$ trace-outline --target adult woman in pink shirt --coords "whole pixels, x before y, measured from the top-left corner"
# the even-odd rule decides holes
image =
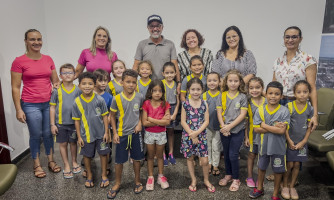
[[[54,162],[53,155],[53,140],[50,128],[50,121],[49,104],[52,88],[52,83],[55,87],[59,87],[59,81],[53,60],[49,56],[41,54],[40,50],[42,46],[42,37],[39,31],[35,29],[29,29],[25,34],[26,53],[13,61],[11,69],[11,76],[12,96],[16,111],[16,116],[19,121],[28,125],[29,132],[30,136],[29,141],[31,155],[34,161],[34,177],[41,178],[47,176],[41,167],[39,158],[40,150],[40,141],[42,137],[43,140],[48,161],[48,167],[52,172],[57,173],[62,169]],[[22,95],[20,95],[20,90],[22,80],[23,82],[23,86]]]
[[[98,26],[95,31],[93,37],[91,47],[82,51],[78,61],[78,64],[75,71],[75,78],[76,78],[82,73],[85,68],[90,72],[94,72],[97,69],[102,69],[108,72],[109,74],[109,80],[110,78],[110,74],[112,70],[112,63],[118,59],[116,53],[112,51],[111,50],[111,40],[109,32],[107,29],[101,26]]]

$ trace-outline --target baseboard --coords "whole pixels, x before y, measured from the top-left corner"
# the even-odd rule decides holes
[[[12,164],[16,164],[29,154],[30,154],[30,148],[27,149],[19,155],[14,159],[12,160]]]

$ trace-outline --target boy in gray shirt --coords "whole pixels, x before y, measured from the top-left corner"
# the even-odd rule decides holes
[[[272,199],[277,199],[281,181],[283,174],[286,170],[286,161],[285,157],[286,153],[286,142],[285,133],[287,129],[290,122],[290,118],[289,111],[286,107],[280,105],[279,102],[282,97],[283,89],[282,84],[276,81],[268,83],[266,91],[267,105],[260,106],[255,113],[253,122],[254,132],[259,133],[261,138],[259,155],[258,166],[259,170],[258,181],[258,186],[251,191],[249,195],[250,198],[257,198],[264,194],[263,185],[264,177],[268,166],[270,161],[275,176],[274,183],[274,190],[273,194]]]

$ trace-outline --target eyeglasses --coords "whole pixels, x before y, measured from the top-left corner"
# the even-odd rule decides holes
[[[150,25],[148,26],[150,30],[151,29],[158,28],[158,29],[162,28],[162,24],[158,24],[160,25]]]
[[[299,38],[299,35],[290,35],[292,36],[288,35],[285,35],[284,38],[285,40],[289,40],[290,39],[295,40]]]
[[[235,39],[239,36],[237,35],[232,35],[234,36],[230,36],[226,37],[226,40],[230,40]]]
[[[73,72],[61,72],[60,75],[72,75],[76,73]]]

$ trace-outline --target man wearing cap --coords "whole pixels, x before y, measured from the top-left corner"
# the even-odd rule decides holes
[[[150,38],[140,41],[137,47],[133,69],[137,71],[139,62],[143,60],[150,60],[153,65],[154,72],[151,79],[163,79],[162,72],[163,67],[164,63],[170,61],[175,64],[177,76],[176,77],[176,81],[178,84],[178,94],[180,89],[181,84],[180,83],[180,75],[178,66],[177,62],[177,58],[175,46],[173,42],[164,38],[161,34],[163,29],[163,23],[161,17],[158,15],[150,15],[147,20],[147,27],[150,34]]]

